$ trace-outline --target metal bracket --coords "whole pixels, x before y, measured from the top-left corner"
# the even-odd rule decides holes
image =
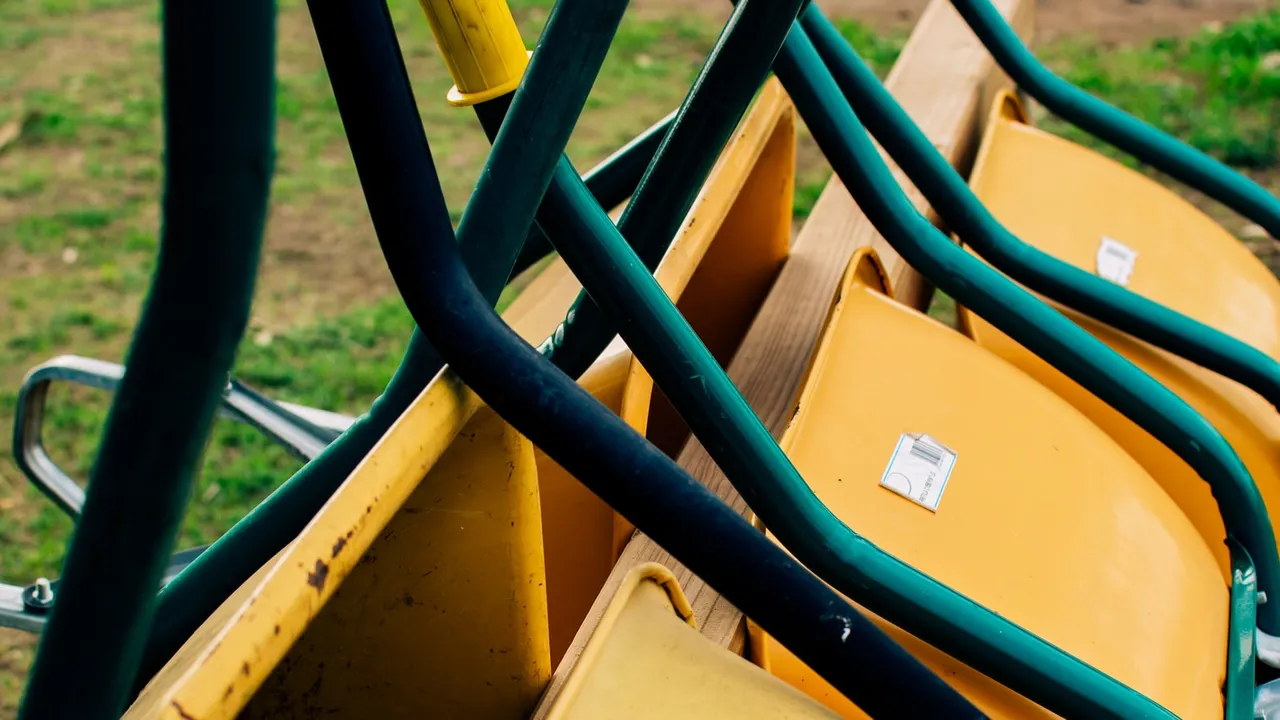
[[[58,581],[40,578],[26,588],[0,583],[0,628],[10,628],[37,634],[41,632],[56,600]],[[162,579],[161,587],[168,584],[181,571],[207,549],[208,544],[178,552],[173,555]]]
[[[22,600],[24,608],[27,612],[38,615],[45,615],[52,609],[55,597],[54,585],[58,582],[41,577],[34,583],[23,590],[22,595]]]
[[[28,612],[23,600],[24,588],[10,585],[0,584],[0,627],[9,628],[32,633],[40,633],[45,623],[45,616]]]

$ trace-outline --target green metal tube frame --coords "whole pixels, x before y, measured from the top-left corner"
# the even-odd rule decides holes
[[[789,469],[795,483],[815,506],[826,512],[828,519],[838,525],[862,545],[863,550],[870,549],[872,558],[887,562],[898,570],[923,581],[914,590],[924,590],[926,595],[949,595],[959,601],[959,605],[995,621],[1003,636],[1028,641],[1033,649],[1049,649],[1048,653],[1029,653],[1035,660],[1047,656],[1061,663],[1050,662],[1050,672],[1041,678],[1053,684],[1056,672],[1065,668],[1079,671],[1073,677],[1110,691],[1114,695],[1097,703],[1090,697],[1087,689],[1082,693],[1078,687],[1062,689],[1067,701],[1055,704],[1060,708],[1073,707],[1096,712],[1100,716],[1134,716],[1132,710],[1141,709],[1143,715],[1162,716],[1158,708],[1145,699],[1066,655],[1049,647],[1021,630],[968,601],[935,584],[876,550],[868,543],[854,535],[825,509],[795,472],[772,439],[692,332],[645,267],[631,250],[617,228],[590,195],[566,159],[562,157],[539,216],[543,225],[566,261],[595,297],[607,298],[606,303],[617,290],[648,293],[647,299],[670,326],[656,328],[657,340],[673,340],[679,346],[681,338],[695,356],[691,364],[686,356],[684,366],[686,373],[689,369],[702,370],[696,366],[699,359],[713,368],[710,374],[696,373],[694,380],[718,380],[738,404],[739,418],[749,418],[748,429],[753,426],[764,439],[764,446],[773,450],[771,459],[778,460]],[[678,378],[681,370],[664,361],[679,355],[680,351],[668,354],[656,362],[649,362],[651,343],[642,349],[629,330],[634,329],[644,332],[645,328],[628,323],[629,318],[623,318],[623,335],[647,366],[660,368],[655,374],[664,389],[671,388],[671,369]],[[732,477],[738,474],[730,470],[731,464],[726,464],[723,451],[735,443],[718,443],[702,434],[708,446]],[[623,270],[624,282],[618,289],[613,273]],[[910,592],[895,599],[909,605],[913,604]],[[846,584],[845,592],[856,596],[863,595]],[[703,420],[716,414],[713,408],[709,414],[696,412]],[[597,256],[587,258],[585,265],[579,252]],[[686,416],[697,429],[698,422],[686,412]],[[703,147],[701,152],[714,153],[719,150]],[[677,400],[683,411],[687,411],[688,405]],[[1108,713],[1108,700],[1115,711]],[[818,557],[810,554],[809,559],[819,561]],[[800,532],[806,536],[810,526]],[[1012,658],[1018,658],[1020,653],[1013,653]],[[760,503],[751,503],[755,507],[760,507]],[[914,623],[903,623],[908,628]],[[1019,651],[1029,648],[1019,647]]]
[[[156,271],[129,352],[129,365],[113,402],[61,580],[58,599],[43,635],[20,709],[20,718],[116,718],[123,710],[153,617],[157,591],[182,519],[192,480],[249,316],[274,160],[274,109],[275,3],[256,0],[227,0],[218,4],[163,2],[165,173],[162,237]]]
[[[719,154],[767,76],[774,57],[805,0],[771,0],[766,3],[739,3],[705,62],[625,210],[616,225],[650,273],[656,268],[711,170]],[[539,349],[572,378],[580,376],[605,348],[618,330],[585,290],[578,297],[560,327]]]
[[[443,366],[441,357],[416,327],[404,357],[382,396],[345,433],[238,522],[160,591],[155,622],[132,690],[136,694],[222,601],[299,533],[330,496]],[[631,192],[627,185],[638,178],[637,165],[643,166],[657,147],[652,135],[665,129],[670,120],[664,119],[590,171],[581,181],[591,183],[606,202]],[[547,87],[576,74],[581,85],[583,71],[597,61],[572,52],[573,43],[550,52],[536,52],[521,86]],[[517,256],[509,247],[499,254],[486,247],[483,252],[463,251],[469,270],[491,302],[496,302],[506,278],[519,270]],[[559,104],[553,104],[519,120],[513,132],[568,134],[573,130]],[[493,183],[482,178],[474,193],[482,196]],[[513,216],[508,213],[490,213],[490,221]],[[517,199],[506,197],[503,202],[510,208]],[[530,231],[528,243],[537,236]]]
[[[1231,337],[1061,261],[1026,244],[1000,225],[887,90],[813,3],[802,13],[800,22],[851,106],[856,106],[867,127],[954,232],[1005,273],[1033,289],[1165,349],[1181,355],[1256,389],[1276,405],[1280,365],[1268,356]],[[1256,573],[1247,552],[1236,541],[1228,540],[1233,569],[1229,671],[1227,682],[1227,718],[1251,711],[1254,673],[1253,630],[1256,624]]]
[[[563,465],[736,601],[840,688],[863,701],[876,716],[918,716],[921,709],[943,709],[948,718],[979,715],[970,704],[817,579],[540,355],[501,322],[461,261],[461,248],[477,241],[504,247],[518,245],[537,205],[524,205],[523,228],[504,221],[493,227],[518,234],[455,239],[386,7],[357,0],[312,0],[310,8],[379,241],[400,290],[422,329],[448,354],[455,373]],[[522,99],[535,106],[549,99],[517,91],[512,112],[485,167],[493,194],[473,198],[466,213],[484,215],[505,207],[502,184],[514,184],[510,191],[528,197],[526,177],[545,178],[559,165],[564,168],[563,145],[506,131],[519,119]],[[548,20],[547,34],[560,29],[579,41],[619,21],[625,0],[589,5],[597,0],[560,0]],[[484,224],[462,223],[474,232]],[[894,692],[897,686],[908,686],[913,692]]]
[[[562,160],[560,166],[557,168],[555,178],[556,183],[569,186],[570,190],[583,190],[584,192],[580,195],[567,195],[566,198],[561,198],[561,200],[565,200],[567,198],[572,200],[571,205],[574,203],[585,203],[588,198],[590,198],[589,194],[585,193],[585,188],[582,188],[581,183],[581,179],[577,177],[576,173],[572,173],[571,168],[570,170],[571,178],[564,175],[564,170],[569,166]],[[653,283],[652,277],[648,275],[646,270],[645,272],[643,265],[634,262],[634,254],[631,257],[631,264],[630,269],[639,272],[644,272],[645,277],[649,283],[653,284],[653,287],[656,288],[656,283]],[[599,205],[595,203],[595,211],[589,213],[589,218],[590,216],[592,222],[598,221],[599,217],[595,216],[595,212],[599,212],[599,215],[603,215],[603,211],[599,209]],[[622,258],[624,261],[628,259],[624,256],[628,252],[626,248],[625,241],[624,242],[620,236],[614,239],[623,243],[621,247],[624,257]],[[1096,707],[1091,703],[1087,703],[1080,707]],[[769,438],[768,441],[776,450],[776,444],[773,443],[771,438]],[[1136,709],[1141,706],[1131,705],[1129,707]],[[625,332],[626,325],[624,323],[624,337],[629,333]],[[674,313],[674,307],[670,307],[669,310]],[[608,221],[607,216],[603,216],[606,222]],[[612,228],[612,223],[608,223],[610,228]],[[693,338],[695,345],[696,343],[696,337]],[[670,305],[669,300],[666,300],[667,304]],[[910,626],[909,622],[908,624],[904,624],[904,626]],[[665,300],[665,294],[661,297]],[[659,310],[667,309],[659,307]],[[1150,707],[1146,707],[1145,709],[1150,710]],[[660,288],[657,292],[661,293]],[[737,399],[741,400],[740,395]],[[553,189],[556,187],[553,183]],[[687,325],[685,325],[685,329],[687,330]],[[613,250],[617,250],[617,248],[613,248]],[[616,282],[615,278],[612,282]],[[637,350],[638,355],[640,350]],[[554,238],[558,236],[553,235]],[[749,414],[749,407],[747,411]],[[614,230],[616,234],[616,229],[614,229]],[[729,388],[732,388],[731,384]],[[678,318],[678,313],[676,317]],[[847,527],[845,530],[847,531]],[[554,210],[554,204],[553,207]]]
[[[1219,473],[1206,473],[1229,530],[1228,540],[1239,541],[1241,526],[1251,533],[1260,550],[1274,559],[1274,537],[1258,492],[1229,446],[1207,422],[1174,395],[1090,335],[952,243],[911,206],[895,182],[803,29],[793,33],[774,67],[818,143],[861,208],[898,252],[927,278],[1068,375],[1149,429],[1157,424],[1155,435],[1178,452],[1179,445],[1223,466]],[[1259,585],[1268,578],[1259,572]],[[1275,603],[1260,607],[1274,611]]]
[[[370,29],[370,17],[318,0],[311,4],[322,46],[335,45],[330,70],[343,119],[354,117],[359,130],[348,133],[381,245],[401,293],[421,326],[447,354],[458,375],[551,456],[746,611],[832,683],[875,717],[919,717],[934,711],[955,718],[980,715],[970,703],[886,636],[845,601],[612,413],[505,327],[477,289],[459,258],[459,245],[442,237],[450,231],[438,180],[407,81],[394,88],[383,77],[367,88],[336,64],[395,46],[394,32],[385,14],[379,30]],[[592,0],[560,0],[552,14],[571,7],[585,15]],[[370,127],[359,116],[369,108],[381,108],[386,116],[378,127]],[[545,157],[532,174],[569,166],[563,157]],[[485,172],[505,170],[499,142]],[[390,184],[377,169],[388,164],[403,169]],[[408,228],[436,226],[422,243]],[[357,49],[342,48],[346,34],[355,35]],[[491,206],[472,204],[467,212],[492,212]],[[394,198],[390,203],[371,201],[384,195]],[[558,156],[562,147],[547,146]]]
[[[861,59],[814,3],[801,16],[801,23],[850,104],[858,109],[859,117],[953,232],[1000,270],[1032,290],[1127,333],[1249,387],[1280,409],[1280,363],[1252,346],[1167,307],[1056,258],[1020,240],[998,222]]]
[[[953,231],[999,269],[1038,292],[1255,389],[1275,405],[1280,401],[1280,364],[1254,348],[1201,323],[1094,276],[1022,242],[995,219],[884,86],[813,3],[801,15],[801,23],[851,106],[856,106],[867,127]],[[1251,716],[1253,699],[1254,657],[1254,629],[1256,625],[1256,573],[1247,552],[1236,541],[1228,541],[1233,567],[1228,672],[1225,694],[1228,718]]]
[[[562,258],[605,311],[619,323],[621,335],[750,506],[800,561],[842,593],[880,616],[1057,713],[1098,718],[1173,717],[1148,699],[889,555],[850,529],[821,503],[631,249],[606,214],[597,207],[563,160],[544,201],[539,218]]]
[[[602,207],[609,210],[620,204],[634,192],[679,111],[673,111],[627,143],[582,176],[586,186]],[[555,250],[539,226],[535,222],[531,227],[524,245],[512,271],[513,278],[523,272]],[[510,95],[477,105],[476,109],[489,140],[493,141],[510,102]]]
[[[988,0],[951,0],[953,5],[1003,70],[1024,90],[1051,111],[1085,131],[1215,199],[1267,230],[1273,238],[1280,239],[1280,201],[1256,183],[1222,163],[1060,78],[1038,61],[1000,14]]]
[[[900,610],[916,593],[895,593],[885,584],[933,585],[932,581],[888,558],[851,532],[818,503],[765,431],[634,255],[620,249],[616,230],[605,215],[590,208],[584,188],[574,186],[572,169],[562,164],[543,204],[542,223],[564,257],[595,299],[624,324],[622,334],[746,498],[796,555],[838,588],[916,634],[1052,708],[1113,716],[1160,713],[1148,700],[956,595],[954,612],[936,613],[937,597],[949,593],[936,585],[924,593],[935,596],[934,609],[915,603],[914,613]],[[855,563],[832,558],[832,538],[847,534],[867,553],[862,566],[889,560],[886,573],[856,583],[847,579],[864,571]],[[990,269],[981,266],[1026,306],[1029,301],[1058,322],[1085,334]],[[752,465],[776,471],[771,479],[766,469],[758,488],[742,481],[752,474]],[[778,486],[777,475],[794,477],[789,489],[771,493],[769,485]],[[918,613],[935,626],[922,633],[911,615]],[[986,638],[974,638],[972,628],[998,629]],[[620,270],[631,272],[621,286],[609,274]],[[1021,652],[1006,652],[1009,640],[1027,645]],[[868,591],[879,591],[886,602],[867,602]],[[981,264],[939,236],[944,243],[973,263]],[[716,428],[717,418],[728,418],[729,428]],[[776,452],[762,454],[761,439]],[[820,546],[806,553],[810,539]],[[805,505],[805,493],[817,508]],[[1030,656],[1046,662],[1025,662]],[[759,431],[751,438],[752,425]]]

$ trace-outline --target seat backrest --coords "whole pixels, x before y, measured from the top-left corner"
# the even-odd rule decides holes
[[[1088,149],[1032,127],[1014,98],[1008,94],[998,97],[970,181],[976,195],[1006,227],[1024,241],[1079,268],[1122,282],[1128,289],[1244,341],[1272,357],[1280,359],[1280,283],[1263,263],[1209,216],[1155,180]],[[1187,401],[1223,434],[1245,463],[1260,490],[1272,518],[1280,517],[1280,416],[1264,398],[1237,383],[1059,305],[1065,314]],[[1178,456],[1138,426],[966,308],[959,309],[963,330],[980,344],[1048,385],[1112,436],[1160,482],[1206,538],[1226,577],[1230,574],[1222,520],[1207,484]]]
[[[618,720],[698,720],[722,717],[746,720],[784,718],[799,720],[838,717],[829,710],[742,658],[711,643],[697,632],[689,605],[670,571],[654,562],[635,566],[619,587],[547,717],[551,720],[595,720],[603,717]]]
[[[794,417],[782,440],[783,447],[820,500],[853,529],[886,552],[1158,702],[1181,717],[1220,717],[1227,641],[1228,592],[1207,545],[1156,481],[1112,440],[1060,397],[950,328],[885,296],[869,250],[854,258]],[[988,714],[999,717],[1049,717],[1049,712],[882,620],[884,629]],[[766,640],[751,647],[773,671],[850,718],[862,714],[783,648]]]
[[[151,683],[130,712],[130,717],[249,717],[318,713],[335,717],[435,713],[453,717],[519,714],[531,706],[597,595],[632,528],[559,466],[524,442],[446,371],[427,388],[279,561],[241,588]],[[700,332],[711,332],[726,355],[735,347],[788,251],[794,159],[794,108],[776,80],[769,81],[725,150],[656,275]],[[638,431],[649,426],[653,382],[623,344],[615,341],[580,382]],[[535,343],[553,331],[581,286],[557,258],[510,305],[503,317],[527,340]]]

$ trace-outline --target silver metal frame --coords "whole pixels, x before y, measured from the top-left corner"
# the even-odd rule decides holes
[[[42,446],[42,433],[48,389],[56,380],[114,392],[124,376],[125,367],[116,363],[66,354],[31,369],[19,391],[14,433],[14,455],[20,469],[37,488],[73,518],[77,518],[84,501],[84,491],[74,479],[57,465]],[[353,422],[354,418],[314,408],[274,401],[235,380],[230,380],[218,415],[251,425],[301,459],[307,461],[315,457]]]
[[[0,627],[11,628],[32,633],[38,633],[42,631],[46,616],[27,612],[22,599],[24,588],[0,583]]]
[[[124,377],[125,367],[115,363],[78,356],[67,355],[55,358],[34,368],[27,374],[19,391],[13,438],[13,451],[17,465],[36,487],[74,520],[79,518],[85,495],[83,488],[49,456],[42,443],[43,422],[49,387],[59,381],[114,392]],[[349,416],[290,403],[276,402],[233,379],[228,382],[218,416],[249,424],[302,460],[309,461],[315,457],[355,421]],[[32,612],[22,598],[28,588],[0,583],[0,626],[33,633],[42,631],[48,613]],[[162,586],[169,582],[208,546],[175,552],[162,580]]]

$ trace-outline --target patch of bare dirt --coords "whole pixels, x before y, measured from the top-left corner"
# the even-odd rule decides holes
[[[159,41],[159,27],[157,23],[139,23],[137,12],[130,10],[94,11],[87,20],[70,23],[66,32],[45,37],[40,43],[41,55],[39,60],[18,77],[17,89],[56,86],[61,78],[83,75],[127,62],[135,47],[141,43]]]
[[[394,284],[377,244],[375,234],[360,196],[355,193],[336,194],[327,201],[350,206],[351,224],[336,223],[309,206],[280,205],[272,208],[266,233],[253,320],[255,328],[275,331],[319,317],[333,315],[354,304],[395,292]]]
[[[1184,35],[1207,23],[1227,21],[1272,6],[1270,0],[1039,0],[1037,7],[1037,41],[1045,41],[1068,35],[1090,34],[1109,42],[1125,43],[1166,35]],[[828,15],[860,19],[875,28],[913,25],[930,0],[822,0],[821,7]],[[656,15],[693,11],[715,16],[727,16],[729,4],[728,0],[637,0],[633,4],[639,12]]]
[[[1091,34],[1108,41],[1124,42],[1171,35],[1187,35],[1205,24],[1229,21],[1273,6],[1272,0],[1041,0],[1037,9],[1038,39],[1047,41],[1066,34]]]

